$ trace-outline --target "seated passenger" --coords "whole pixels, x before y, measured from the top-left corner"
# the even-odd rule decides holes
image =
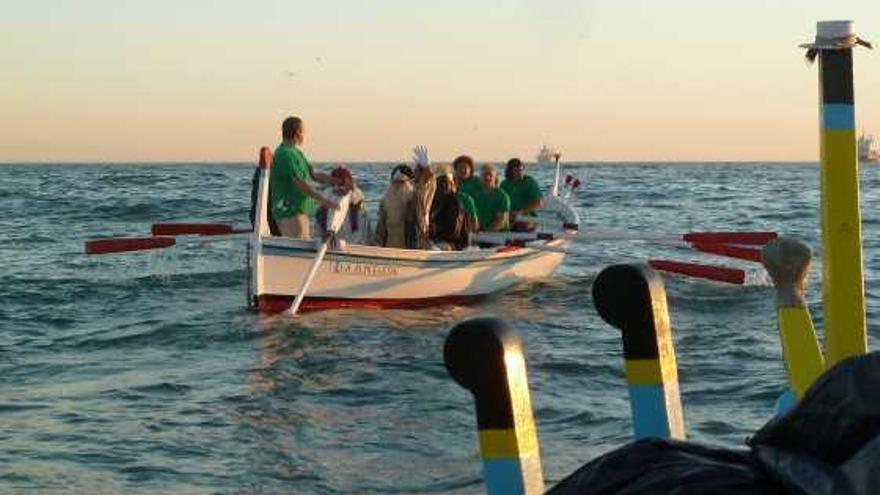
[[[377,245],[386,247],[401,248],[412,247],[414,212],[413,204],[415,196],[414,175],[413,169],[404,163],[393,168],[391,176],[391,184],[381,200],[379,208],[379,216],[375,241]]]
[[[508,194],[510,201],[510,214],[511,230],[521,232],[534,230],[536,226],[535,220],[528,217],[535,217],[535,210],[540,209],[543,203],[541,190],[536,181],[532,177],[525,174],[525,164],[517,158],[508,160],[505,172],[505,178],[500,187]]]
[[[505,191],[499,188],[497,175],[495,167],[490,164],[484,164],[481,169],[481,175],[484,188],[482,202],[478,205],[477,210],[479,214],[479,221],[481,230],[488,232],[498,232],[507,231],[509,226],[510,199]]]
[[[436,176],[436,189],[431,207],[430,224],[429,222],[430,240],[435,246],[445,250],[460,250],[470,245],[470,234],[473,230],[471,216],[467,211],[460,197],[457,193],[455,181],[451,172],[443,171]],[[468,200],[470,196],[464,195]]]
[[[330,196],[340,198],[351,191],[347,220],[341,227],[336,237],[345,241],[364,245],[367,241],[366,202],[364,194],[355,182],[351,171],[343,166],[338,166],[329,174],[336,181],[332,188]],[[328,209],[323,206],[318,209],[317,215],[317,223],[322,232],[326,232],[328,220]]]
[[[472,157],[465,155],[460,155],[453,162],[453,168],[455,172],[455,176],[457,193],[471,219],[470,226],[471,232],[475,232],[479,230],[479,220],[478,216],[477,205],[482,199],[484,187],[480,179],[473,175],[474,169],[474,163]]]
[[[468,194],[478,205],[482,200],[484,187],[480,179],[474,176],[474,161],[470,156],[464,155],[456,157],[452,164],[456,175],[457,187],[458,192]]]

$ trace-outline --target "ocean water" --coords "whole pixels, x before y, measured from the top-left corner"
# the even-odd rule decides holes
[[[94,257],[83,255],[83,241],[96,237],[148,235],[150,223],[161,221],[247,221],[252,165],[80,165],[0,166],[0,493],[482,493],[472,397],[447,376],[441,356],[445,334],[457,320],[479,314],[504,314],[523,339],[547,486],[591,459],[629,440],[631,432],[619,333],[599,319],[589,297],[594,277],[608,264],[658,258],[750,267],[750,284],[738,287],[672,277],[666,281],[689,439],[705,443],[737,447],[769,418],[784,380],[772,293],[757,267],[680,248],[622,241],[576,244],[555,278],[514,289],[478,306],[411,311],[340,310],[305,314],[297,318],[259,315],[246,309],[244,244],[237,242],[195,244],[147,253]],[[807,294],[817,328],[822,328],[818,168],[813,164],[669,164],[585,164],[567,169],[586,184],[574,198],[585,226],[640,232],[678,233],[700,230],[772,230],[803,239],[818,252]],[[870,342],[876,349],[880,316],[880,187],[880,168],[865,168],[861,176],[865,274]],[[354,167],[355,175],[375,206],[391,168],[367,164]],[[535,168],[529,172],[547,184],[553,171]]]

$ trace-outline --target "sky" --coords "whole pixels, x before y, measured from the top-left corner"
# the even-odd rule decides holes
[[[312,161],[405,161],[414,145],[426,144],[434,161],[447,161],[459,153],[469,153],[479,161],[497,161],[516,156],[531,160],[543,143],[556,148],[570,161],[816,161],[818,157],[818,67],[807,65],[797,44],[813,40],[816,20],[852,19],[861,38],[880,43],[880,1],[572,0],[405,0],[252,1],[0,0],[0,162],[253,162],[260,146],[275,146],[280,138],[280,121],[289,114],[303,117],[306,128],[305,150]],[[877,50],[855,49],[856,119],[860,128],[880,135],[880,45]]]

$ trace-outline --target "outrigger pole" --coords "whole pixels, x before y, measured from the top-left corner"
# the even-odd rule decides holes
[[[774,240],[762,249],[762,262],[766,270],[771,277],[777,293],[777,317],[783,358],[793,399],[785,392],[779,404],[782,413],[803,397],[807,389],[824,371],[824,361],[814,328],[805,296],[805,288],[813,253],[806,244],[797,240],[784,237]]]
[[[561,168],[560,161],[561,153],[555,151],[554,158],[556,167],[554,183],[553,182],[552,196],[560,196],[559,187]]]
[[[867,353],[866,324],[862,259],[857,146],[855,130],[852,47],[858,44],[870,48],[870,44],[860,39],[854,34],[852,21],[819,21],[814,43],[800,46],[808,49],[807,57],[811,62],[818,55],[819,60],[821,151],[821,209],[823,249],[823,299],[825,330],[825,355],[828,368],[848,357]]]
[[[628,386],[635,439],[652,438],[669,438],[684,440],[686,436],[672,333],[663,281],[660,275],[646,265],[633,265],[621,264],[605,268],[598,276],[593,284],[592,293],[595,307],[603,320],[622,332],[625,376]]]
[[[490,495],[536,495],[544,492],[544,483],[539,451],[538,436],[532,409],[525,362],[521,342],[515,331],[503,320],[485,317],[466,320],[455,325],[447,337],[444,347],[444,358],[447,370],[457,383],[471,392],[475,399],[480,455],[482,459],[486,493]]]

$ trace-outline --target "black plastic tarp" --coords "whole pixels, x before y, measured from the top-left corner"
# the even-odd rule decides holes
[[[880,353],[875,352],[840,363],[817,380],[793,410],[768,422],[748,442],[748,448],[738,449],[715,448],[686,442],[658,439],[636,441],[587,463],[548,492],[555,495],[719,494],[724,495],[786,493],[804,495],[850,494],[855,495],[880,494]]]

